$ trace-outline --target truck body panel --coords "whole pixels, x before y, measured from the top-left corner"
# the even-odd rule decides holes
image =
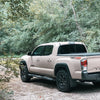
[[[88,68],[87,72],[89,73],[93,73],[100,72],[100,56],[89,56],[87,57],[88,63]]]

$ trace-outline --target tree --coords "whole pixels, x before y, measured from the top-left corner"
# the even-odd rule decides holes
[[[98,52],[100,49],[100,45],[99,47],[100,42],[99,37],[100,39],[100,4],[99,0],[50,0],[2,0],[0,2],[1,6],[0,13],[0,40],[1,44],[0,46],[1,50],[0,52],[1,54],[3,49],[5,53],[6,52],[9,53],[9,52],[18,54],[27,52],[29,50],[33,50],[34,47],[39,44],[47,42],[62,41],[80,41],[85,43],[88,48],[89,53],[90,52]]]

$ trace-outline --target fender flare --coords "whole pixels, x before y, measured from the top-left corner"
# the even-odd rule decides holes
[[[55,66],[54,73],[55,77],[56,75],[58,71],[58,70],[62,69],[66,70],[71,76],[70,71],[67,64],[65,63],[57,63]]]
[[[25,60],[21,60],[19,64],[19,68],[21,69],[21,65],[25,64],[24,65],[26,64],[27,65]]]

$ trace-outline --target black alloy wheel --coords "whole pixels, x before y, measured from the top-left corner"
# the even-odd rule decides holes
[[[25,64],[21,64],[20,67],[20,76],[22,81],[25,82],[29,82],[31,78],[28,74],[29,73],[27,67],[27,65]]]
[[[70,82],[70,78],[71,78],[69,74],[66,70],[59,70],[57,73],[56,78],[56,82],[58,90],[62,91],[63,92],[69,92],[71,89]]]

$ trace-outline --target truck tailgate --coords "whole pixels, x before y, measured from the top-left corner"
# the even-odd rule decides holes
[[[88,73],[91,73],[100,72],[100,55],[98,56],[90,56],[86,57],[88,58]]]

